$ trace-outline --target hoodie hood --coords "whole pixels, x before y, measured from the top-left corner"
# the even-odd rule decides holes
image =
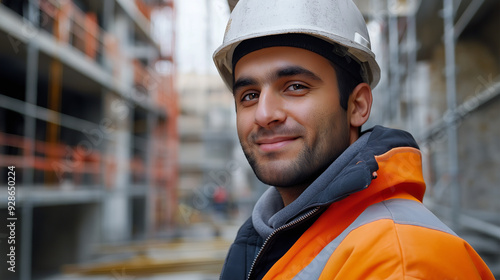
[[[377,156],[383,155],[395,148],[402,147],[408,147],[418,149],[418,145],[410,134],[404,131],[376,126],[361,135],[361,137],[344,151],[295,201],[284,207],[281,197],[274,187],[269,188],[256,203],[252,215],[253,226],[262,238],[266,239],[274,230],[300,217],[315,208],[329,205],[352,194],[368,188],[374,178],[379,166],[377,162]],[[404,174],[398,177],[404,180]]]

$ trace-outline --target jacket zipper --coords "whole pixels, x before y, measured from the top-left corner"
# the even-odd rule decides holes
[[[261,256],[261,254],[264,250],[265,246],[268,244],[269,240],[275,236],[278,232],[296,225],[307,219],[317,212],[320,208],[321,207],[316,207],[310,211],[299,218],[289,223],[282,226],[275,230],[267,237],[257,255],[254,259],[251,266],[250,270],[248,274],[247,280],[250,280],[254,269],[254,267],[257,262]]]

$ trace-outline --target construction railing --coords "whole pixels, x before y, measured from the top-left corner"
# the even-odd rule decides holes
[[[89,184],[96,185],[101,185],[111,189],[115,184],[115,177],[117,164],[116,160],[113,156],[105,155],[97,150],[87,151],[82,145],[72,146],[61,143],[53,144],[16,135],[4,133],[0,132],[0,146],[5,150],[0,156],[0,166],[5,166],[14,165],[20,169],[33,169],[38,171],[54,173],[60,183],[64,182],[74,186],[85,185],[85,176]],[[156,140],[155,147],[155,156],[152,162],[153,163],[152,170],[148,173],[145,160],[139,157],[134,157],[130,159],[129,168],[128,172],[132,177],[134,183],[143,183],[146,176],[151,176],[155,185],[164,185],[169,175],[166,171],[172,159],[166,160],[160,156],[159,149],[167,149]],[[7,148],[11,151],[7,153]]]

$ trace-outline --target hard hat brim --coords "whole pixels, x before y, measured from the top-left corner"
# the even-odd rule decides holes
[[[256,34],[249,34],[245,36],[238,37],[224,43],[214,52],[213,59],[217,69],[227,87],[232,91],[233,85],[233,68],[232,61],[235,48],[242,42],[249,39],[274,35],[295,33],[300,34],[304,34],[316,37],[333,44],[338,44],[347,48],[349,55],[355,58],[361,65],[365,74],[364,80],[369,84],[372,89],[377,85],[380,79],[380,69],[378,64],[375,59],[375,56],[371,50],[357,42],[354,42],[338,36],[333,36],[325,32],[327,34],[322,34],[317,30],[310,30],[301,28],[299,29],[292,29]]]

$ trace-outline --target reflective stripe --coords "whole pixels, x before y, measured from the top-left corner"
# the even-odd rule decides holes
[[[413,225],[441,231],[457,236],[451,229],[442,222],[420,202],[406,199],[390,199],[370,206],[348,227],[338,236],[322,249],[320,253],[312,260],[310,264],[300,271],[293,279],[318,279],[330,257],[339,245],[346,237],[349,233],[358,228],[369,223],[384,219],[388,219],[392,220],[397,224]]]

